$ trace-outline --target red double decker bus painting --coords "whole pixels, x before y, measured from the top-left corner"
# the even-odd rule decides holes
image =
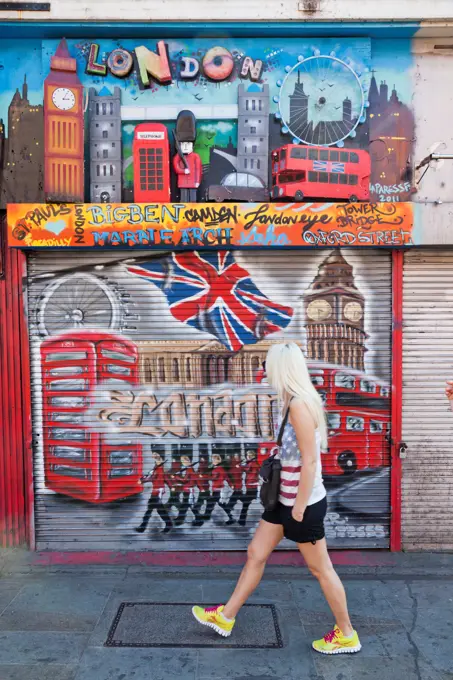
[[[390,394],[388,384],[372,379],[364,373],[346,368],[320,367],[309,366],[312,381],[325,402],[328,430],[328,451],[323,453],[323,474],[328,475],[337,475],[352,474],[357,471],[374,470],[389,466],[390,456],[389,428],[390,424]]]
[[[163,203],[170,201],[170,158],[168,132],[164,124],[156,123],[143,123],[136,126],[134,134],[133,147],[134,179],[134,201],[146,203],[151,202]]]
[[[371,170],[371,161],[368,152],[360,150],[294,145],[288,144],[272,152],[272,197],[276,199],[291,198],[298,202],[306,199],[327,198],[335,200],[364,201],[369,201],[369,186]]]
[[[127,389],[138,384],[138,351],[134,343],[107,333],[79,332],[46,340],[41,345],[44,449],[43,454],[46,487],[58,493],[93,503],[105,503],[142,492],[140,481],[143,467],[141,444],[124,438],[111,440],[104,434],[96,431],[95,415],[90,411],[99,390],[118,389]]]
[[[328,450],[322,453],[323,475],[328,476],[350,475],[359,471],[375,470],[390,466],[390,390],[387,384],[370,378],[364,373],[350,369],[319,364],[309,363],[309,369],[312,381],[322,398],[325,406],[328,429]],[[258,448],[260,462],[270,454],[275,446],[275,442],[262,442]],[[256,382],[262,382],[259,377]]]

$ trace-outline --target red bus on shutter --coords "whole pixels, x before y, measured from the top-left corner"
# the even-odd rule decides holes
[[[328,450],[322,453],[323,476],[338,476],[352,474],[358,471],[373,470],[390,466],[390,387],[381,381],[370,379],[366,374],[351,369],[310,363],[309,370],[313,384],[322,397],[325,406],[328,430]],[[269,456],[276,445],[275,442],[262,442],[258,448],[258,459],[260,463]],[[257,376],[257,382],[263,383],[263,376]]]
[[[328,430],[328,450],[322,454],[323,471],[325,475],[336,475],[351,474],[355,472],[388,467],[390,463],[389,455],[390,449],[389,437],[390,415],[390,390],[387,384],[371,378],[362,372],[340,367],[316,367],[309,365],[312,382],[322,397],[325,404]]]

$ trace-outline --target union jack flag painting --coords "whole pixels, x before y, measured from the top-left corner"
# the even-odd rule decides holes
[[[314,161],[313,164],[313,170],[316,171],[327,172],[328,170],[328,162],[326,161]]]
[[[202,253],[192,252],[175,253],[170,256],[139,265],[130,265],[126,268],[130,273],[139,276],[160,288],[166,296],[173,318],[213,335],[231,351],[239,351],[243,345],[253,344],[270,334],[286,328],[292,319],[293,312],[292,308],[273,302],[263,294],[253,282],[248,272],[236,262],[232,253],[222,251]]]
[[[338,173],[345,173],[345,164],[340,162],[315,161],[313,163],[313,170],[316,171]]]

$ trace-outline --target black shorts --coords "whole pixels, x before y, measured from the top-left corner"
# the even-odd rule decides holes
[[[262,519],[272,524],[277,524],[283,526],[284,537],[297,543],[314,543],[325,537],[324,522],[327,510],[327,498],[325,497],[316,503],[306,507],[302,522],[295,521],[292,516],[292,508],[279,503],[275,510],[269,511],[265,511],[262,516]]]

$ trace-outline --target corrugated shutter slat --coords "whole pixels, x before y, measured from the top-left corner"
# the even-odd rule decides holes
[[[453,251],[417,250],[405,253],[404,267],[403,329],[403,440],[408,444],[407,457],[403,462],[402,510],[403,547],[408,550],[453,550],[453,414],[444,395],[445,381],[453,378]]]
[[[219,330],[195,303],[193,314],[203,331],[177,320],[168,307],[177,301],[177,291],[169,292],[176,265],[167,256],[161,270],[165,288],[127,270],[164,254],[113,250],[81,253],[41,252],[28,256],[28,296],[32,373],[37,546],[41,549],[218,550],[245,550],[262,512],[258,501],[251,497],[245,526],[235,523],[227,527],[225,511],[217,505],[210,520],[193,525],[194,513],[190,509],[183,525],[163,534],[164,518],[153,507],[150,523],[142,535],[135,531],[142,521],[152,492],[149,480],[140,485],[139,476],[152,472],[156,451],[164,456],[166,481],[176,489],[171,497],[167,487],[163,499],[174,519],[185,497],[193,507],[199,490],[180,496],[185,485],[172,478],[184,453],[191,455],[197,473],[199,456],[219,452],[226,458],[238,452],[245,466],[249,449],[266,456],[270,425],[278,410],[270,388],[258,385],[254,377],[270,345],[279,339],[294,340],[307,349],[311,341],[310,369],[324,371],[320,391],[333,381],[336,372],[354,375],[356,403],[348,406],[331,405],[330,410],[341,415],[341,426],[331,425],[330,451],[322,458],[330,502],[326,526],[330,547],[383,548],[389,545],[389,444],[386,436],[390,418],[389,387],[391,372],[391,260],[389,252],[344,250],[345,268],[353,267],[353,283],[348,290],[312,288],[330,251],[235,251],[233,260],[249,273],[253,283],[271,302],[293,309],[291,323],[285,330],[232,353],[214,337]],[[307,293],[318,300],[329,296],[331,312],[339,322],[308,320]],[[218,296],[231,295],[224,279],[216,281]],[[362,400],[380,398],[381,406],[372,413]],[[352,302],[350,314],[359,314],[355,323],[342,316],[346,303]],[[239,499],[232,514],[239,521],[243,502]],[[202,289],[199,281],[193,292],[195,302]],[[315,314],[322,315],[329,306],[316,306]],[[227,502],[230,491],[225,487],[221,500]],[[265,319],[258,314],[256,334]],[[341,368],[342,361],[358,369]],[[355,474],[338,476],[344,469]]]

